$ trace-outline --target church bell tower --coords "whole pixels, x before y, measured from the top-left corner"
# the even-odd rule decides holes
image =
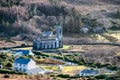
[[[59,47],[63,47],[63,44],[62,35],[63,37],[62,32],[62,27],[60,26],[56,26],[56,37],[58,38],[59,42]]]

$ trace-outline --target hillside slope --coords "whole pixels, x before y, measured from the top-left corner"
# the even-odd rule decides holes
[[[119,4],[119,0],[76,0],[48,0],[50,1],[46,0],[16,0],[16,2],[15,2],[12,0],[10,0],[11,2],[3,0],[0,0],[1,7],[0,8],[0,37],[9,37],[16,40],[32,40],[38,35],[40,35],[43,30],[54,30],[53,26],[57,24],[63,23],[63,29],[64,34],[70,34],[68,33],[79,34],[80,32],[82,27],[87,25],[89,28],[93,29],[98,26],[102,26],[102,27],[107,29],[111,28],[120,29],[120,15],[119,8],[120,8]],[[84,18],[89,20],[86,22],[82,21],[83,17]]]

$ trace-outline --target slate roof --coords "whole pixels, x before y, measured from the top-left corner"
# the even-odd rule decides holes
[[[29,63],[31,59],[18,58],[13,62],[15,63],[24,64],[28,64]]]
[[[30,51],[28,50],[16,50],[16,54],[17,52],[21,52],[25,55],[28,55]]]
[[[98,70],[92,70],[86,69],[84,70],[83,70],[79,73],[90,74],[98,74]]]
[[[53,34],[53,32],[49,31],[44,31],[43,33],[42,31],[42,36],[52,36]]]

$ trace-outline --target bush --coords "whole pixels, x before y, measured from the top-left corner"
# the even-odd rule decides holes
[[[116,71],[117,70],[117,66],[108,66],[107,68],[111,70]]]
[[[66,74],[58,74],[57,77],[64,78],[70,78],[70,80],[73,78],[80,78],[77,76],[70,76]]]
[[[109,77],[105,80],[116,80],[115,77]]]
[[[7,74],[3,76],[5,77],[3,78],[7,78],[11,77]]]
[[[0,73],[3,74],[7,74],[5,73],[10,74],[24,74],[26,73],[15,71],[14,71],[6,69],[0,69]]]
[[[94,77],[97,79],[105,79],[109,76],[105,75],[99,75]]]
[[[56,76],[52,74],[51,76],[50,74],[50,77],[54,77]]]
[[[85,66],[96,67],[95,63],[91,62],[85,64],[87,65]]]
[[[65,59],[61,56],[53,56],[54,58],[61,59]]]
[[[69,75],[58,74],[57,77],[65,78],[69,78]]]
[[[102,68],[103,67],[101,63],[96,63],[95,66],[99,67],[97,68]]]
[[[21,47],[26,47],[26,44],[21,44]]]
[[[11,68],[12,66],[12,62],[8,62],[6,65],[6,67],[7,67]]]
[[[77,63],[80,65],[84,65],[84,63],[82,62]]]

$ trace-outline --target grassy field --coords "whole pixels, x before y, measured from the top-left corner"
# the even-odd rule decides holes
[[[15,48],[12,50],[31,50],[33,48],[31,47],[26,47],[22,48]],[[62,49],[61,47],[60,50],[67,50],[71,48],[71,46],[69,45],[64,45]]]
[[[49,59],[36,59],[36,61],[35,59],[36,63],[41,64],[56,64],[54,65],[58,64],[56,65],[63,64],[65,63],[60,61]]]
[[[69,45],[63,45],[63,48],[60,48],[60,50],[68,50],[72,47]]]
[[[119,52],[115,54],[118,56],[120,56],[120,52]]]
[[[58,66],[40,66],[44,69],[47,70],[51,70],[58,71]]]
[[[95,35],[91,35],[91,37],[94,41],[94,39],[99,42],[108,42],[110,41],[106,39],[106,38],[99,34],[93,34]]]
[[[25,47],[23,48],[15,48],[12,50],[32,50],[32,47]]]
[[[109,31],[106,33],[99,34],[95,34],[91,35],[91,38],[94,40],[101,42],[120,42],[120,31],[119,30],[117,31]]]
[[[87,69],[87,67],[83,66],[63,66],[62,74],[63,73],[64,74],[68,74],[73,75],[77,73],[78,73],[78,71],[85,69]]]
[[[77,73],[79,71],[85,69],[87,69],[87,67],[83,66],[63,66],[62,69],[61,73],[66,74],[73,75]],[[43,69],[48,70],[59,71],[59,70],[58,66],[41,66]]]
[[[115,38],[119,41],[120,41],[120,31],[118,30],[116,31],[110,31],[107,33],[105,34],[111,36]]]

